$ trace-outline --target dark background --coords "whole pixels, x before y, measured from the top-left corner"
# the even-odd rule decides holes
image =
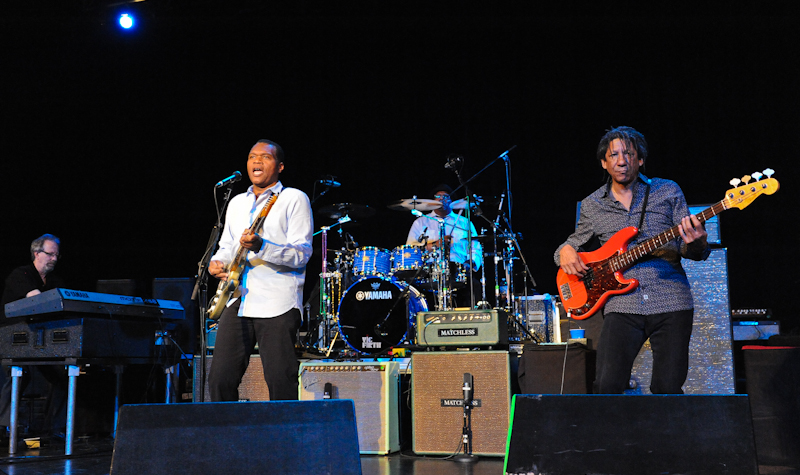
[[[75,289],[93,290],[97,279],[194,277],[215,220],[214,183],[245,166],[247,152],[258,138],[280,142],[287,154],[283,182],[314,196],[314,181],[330,173],[343,184],[315,201],[314,209],[346,201],[375,207],[377,214],[347,229],[361,245],[391,248],[404,243],[413,215],[387,209],[386,204],[415,195],[427,198],[430,187],[442,181],[457,185],[455,174],[442,166],[450,152],[465,156],[464,177],[470,177],[509,147],[514,230],[522,234],[521,247],[541,293],[556,293],[553,252],[573,229],[576,203],[603,183],[604,172],[594,158],[598,139],[610,126],[631,125],[646,134],[651,150],[645,174],[677,180],[691,205],[722,200],[730,179],[772,167],[783,189],[721,216],[722,245],[728,249],[731,308],[769,307],[788,331],[799,326],[791,296],[797,291],[797,201],[792,185],[797,180],[799,19],[779,4],[762,3],[756,8],[735,2],[680,11],[677,6],[645,11],[564,1],[555,6],[494,1],[491,8],[467,8],[463,4],[379,2],[295,2],[283,7],[260,2],[149,1],[134,5],[140,15],[137,30],[122,33],[114,24],[114,10],[94,1],[63,2],[4,2],[0,19],[0,92],[3,222],[0,251],[0,275],[29,260],[29,242],[47,231],[63,239],[59,270]],[[471,190],[485,198],[484,212],[492,220],[505,185],[504,163],[498,160],[471,184]],[[321,265],[318,252],[309,264],[308,281],[313,286]],[[315,229],[334,221],[315,213]],[[337,236],[330,237],[330,247],[341,246]],[[236,193],[246,189],[246,180],[236,185]]]

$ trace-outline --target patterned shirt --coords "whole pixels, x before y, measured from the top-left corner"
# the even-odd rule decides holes
[[[682,218],[690,214],[682,191],[676,183],[670,180],[656,178],[650,179],[640,174],[634,185],[632,202],[629,210],[616,200],[610,190],[610,182],[601,187],[581,202],[579,220],[575,231],[555,252],[555,265],[560,265],[560,251],[567,243],[580,252],[594,250],[588,248],[596,238],[602,246],[618,231],[629,226],[638,226],[644,201],[645,190],[649,182],[650,188],[643,225],[639,233],[628,246],[628,249],[679,224]],[[626,278],[636,278],[640,285],[631,293],[611,297],[605,307],[605,312],[615,312],[646,315],[693,309],[693,302],[688,280],[681,264],[681,257],[697,260],[705,260],[710,254],[710,246],[687,245],[679,237],[660,248],[623,273]]]

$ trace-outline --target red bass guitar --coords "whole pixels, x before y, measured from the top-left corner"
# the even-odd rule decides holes
[[[567,274],[560,268],[557,274],[557,286],[564,308],[575,319],[582,320],[588,318],[602,308],[611,296],[631,292],[639,285],[637,279],[626,279],[622,273],[646,256],[680,236],[678,225],[643,242],[628,251],[627,246],[638,233],[637,227],[628,227],[619,231],[597,251],[579,253],[579,256],[589,268],[583,277]],[[733,208],[744,209],[758,197],[763,194],[772,194],[779,189],[779,183],[770,176],[775,172],[769,168],[763,172],[730,181],[734,188],[727,191],[724,199],[696,215],[701,224],[725,210]],[[753,177],[757,181],[749,183]],[[768,177],[761,181],[762,176]]]

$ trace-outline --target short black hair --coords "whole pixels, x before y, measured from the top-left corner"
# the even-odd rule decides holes
[[[274,147],[276,152],[275,158],[281,163],[285,162],[284,161],[284,152],[281,146],[275,142],[267,139],[261,139],[256,142],[259,143],[265,143],[270,145]]]
[[[615,139],[619,139],[626,144],[632,144],[637,152],[638,158],[642,160],[643,165],[645,164],[648,152],[648,146],[644,135],[631,127],[623,126],[616,127],[606,131],[599,143],[597,150],[597,157],[598,161],[604,161],[609,146]]]
[[[452,189],[449,185],[442,183],[438,185],[434,187],[433,187],[430,193],[431,196],[435,196],[437,192],[444,191],[448,193],[449,194],[447,195],[452,194]]]

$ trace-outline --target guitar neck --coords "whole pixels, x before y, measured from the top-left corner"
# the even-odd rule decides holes
[[[609,260],[613,271],[618,271],[632,266],[641,259],[655,251],[670,242],[680,237],[679,227],[677,225],[672,228],[642,242],[638,245],[631,249],[614,257]],[[725,205],[725,199],[706,209],[696,215],[698,221],[702,224],[727,209]]]
[[[278,197],[278,193],[274,193],[268,200],[252,224],[249,229],[250,233],[254,234],[258,233],[261,229],[271,208]],[[247,254],[249,250],[241,246],[240,246],[234,258],[231,263],[231,269],[236,268],[244,262]]]

